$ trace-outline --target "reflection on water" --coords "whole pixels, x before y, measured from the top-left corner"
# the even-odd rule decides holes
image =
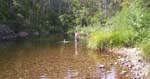
[[[103,64],[107,66],[107,64],[114,62],[115,55],[111,55],[102,54],[95,52],[87,50],[85,46],[83,45],[77,45],[77,48],[74,43],[60,43],[51,44],[47,41],[46,43],[40,42],[42,41],[38,42],[32,41],[33,42],[17,43],[11,43],[1,47],[0,50],[0,65],[1,63],[0,70],[0,79],[100,79],[99,74],[97,78],[94,77],[94,74],[98,74],[96,73],[97,67],[97,63],[99,63]],[[111,58],[111,61],[108,60]],[[108,70],[110,69],[106,67]]]
[[[75,41],[75,55],[78,55],[79,53],[79,45],[77,41]]]

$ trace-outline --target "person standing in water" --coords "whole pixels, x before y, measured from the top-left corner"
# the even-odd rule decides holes
[[[80,37],[80,33],[76,31],[75,32],[75,42],[78,42]]]
[[[75,32],[75,38],[74,36],[75,40],[75,55],[78,55],[78,44],[77,44],[79,41],[80,37],[80,33],[76,31]]]

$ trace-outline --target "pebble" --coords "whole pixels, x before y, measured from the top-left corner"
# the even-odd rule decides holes
[[[112,73],[112,71],[107,71],[107,73]]]
[[[123,71],[119,74],[124,75],[128,72],[127,71]]]
[[[113,65],[113,63],[108,64],[111,65]]]
[[[88,67],[88,69],[91,69],[91,67]]]
[[[117,65],[119,63],[116,62],[113,64]]]
[[[123,67],[130,69],[130,71],[132,75],[131,74],[132,79],[141,79],[146,78],[146,76],[148,72],[148,65],[147,67],[148,64],[144,62],[142,58],[141,57],[140,55],[139,57],[139,51],[137,49],[133,48],[134,49],[130,48],[132,49],[126,49],[123,51],[127,51],[126,55],[122,57],[117,57],[119,58],[118,61],[119,62],[120,62]],[[123,70],[123,71],[119,74],[124,75],[128,72]],[[149,77],[148,79],[150,79]]]
[[[105,66],[101,64],[99,64],[98,67],[101,68],[105,68]]]
[[[46,79],[48,78],[44,75],[39,77],[41,78],[39,79]]]

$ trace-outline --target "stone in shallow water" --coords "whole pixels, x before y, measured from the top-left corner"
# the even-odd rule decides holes
[[[104,68],[106,67],[102,64],[99,64],[98,67],[100,68]]]
[[[124,75],[128,72],[127,71],[123,71],[119,74]]]
[[[77,70],[68,70],[67,73],[67,79],[70,79],[78,77],[78,73],[79,74]]]
[[[112,73],[112,71],[107,71],[107,73]]]
[[[116,62],[113,64],[117,65],[119,63]]]
[[[88,67],[88,69],[91,69],[91,67]]]
[[[111,66],[114,64],[112,63],[108,64]]]
[[[46,79],[48,78],[44,75],[40,76],[40,79]]]
[[[19,32],[18,35],[20,37],[25,37],[29,35],[29,33],[22,31],[23,32]]]

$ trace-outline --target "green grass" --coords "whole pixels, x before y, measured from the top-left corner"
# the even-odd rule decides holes
[[[138,46],[142,51],[142,55],[146,60],[150,61],[150,38],[144,38],[146,39],[142,39],[144,40],[138,44]]]
[[[128,45],[132,42],[132,39],[134,35],[134,30],[132,29],[127,28],[125,29],[121,29],[121,28],[117,30],[109,30],[107,29],[109,28],[105,28],[106,30],[102,29],[104,30],[94,32],[92,33],[91,34],[88,40],[88,47],[92,49],[97,49],[105,47],[107,48],[118,47]]]
[[[88,48],[95,49],[101,48],[102,47],[107,46],[108,38],[109,40],[110,34],[108,33],[106,33],[99,31],[92,33],[91,34],[88,41]]]

